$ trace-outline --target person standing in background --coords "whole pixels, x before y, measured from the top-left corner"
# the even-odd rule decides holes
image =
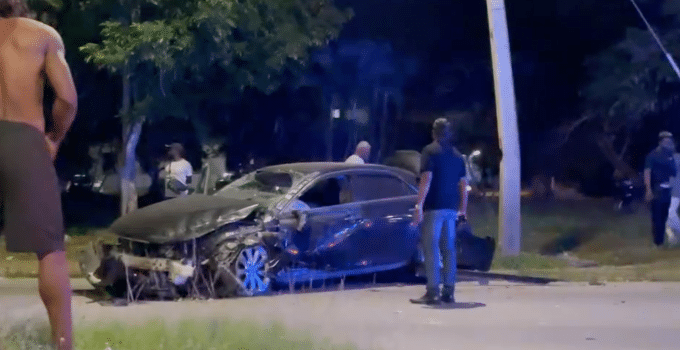
[[[344,163],[359,164],[364,164],[369,161],[371,150],[371,145],[365,141],[360,141],[357,146],[354,154],[349,157]]]
[[[645,199],[650,204],[652,224],[652,234],[654,244],[658,247],[662,246],[664,242],[665,230],[671,201],[672,187],[672,182],[676,176],[676,166],[673,154],[675,149],[675,145],[673,135],[667,131],[662,131],[659,135],[659,144],[653,151],[648,154],[645,161],[644,178],[646,192]]]
[[[167,146],[169,148],[168,153],[171,161],[165,165],[163,174],[162,175],[165,179],[165,183],[164,187],[165,191],[165,198],[168,199],[189,195],[189,189],[188,185],[191,183],[193,174],[193,169],[190,163],[185,158],[185,151],[183,145],[179,143],[173,143]]]
[[[678,215],[678,208],[680,204],[680,153],[676,151],[673,155],[675,163],[676,175],[671,183],[671,198],[666,226],[666,234],[668,241],[667,243],[671,245],[675,245],[680,237],[680,218]]]

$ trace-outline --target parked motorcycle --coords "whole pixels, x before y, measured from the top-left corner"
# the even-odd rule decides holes
[[[615,204],[615,210],[619,212],[628,213],[634,212],[633,204],[635,197],[636,188],[632,179],[624,179],[617,181],[616,185],[617,191],[617,200]]]

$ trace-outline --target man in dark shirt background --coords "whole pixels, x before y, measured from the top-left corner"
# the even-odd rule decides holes
[[[459,215],[465,216],[467,205],[467,192],[466,169],[463,157],[451,144],[452,135],[451,124],[444,118],[439,118],[434,122],[433,129],[434,142],[424,148],[421,157],[421,175],[419,181],[418,199],[413,218],[415,224],[421,224],[420,228],[427,281],[426,294],[419,299],[411,299],[411,303],[422,304],[454,303],[454,288],[456,277],[456,258],[455,239],[456,221]],[[444,285],[440,291],[439,287],[441,278]],[[439,266],[441,260],[444,266]]]
[[[659,143],[658,147],[648,154],[645,161],[644,180],[645,181],[646,193],[645,197],[646,201],[651,203],[653,241],[658,246],[662,246],[664,242],[666,221],[668,217],[668,212],[671,200],[672,180],[676,175],[676,167],[673,155],[675,148],[673,136],[670,132],[662,131],[659,135]]]

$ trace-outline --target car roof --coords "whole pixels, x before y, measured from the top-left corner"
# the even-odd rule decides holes
[[[323,174],[326,173],[330,173],[338,171],[355,170],[382,171],[388,171],[403,176],[406,180],[410,180],[415,177],[415,174],[406,170],[399,168],[390,166],[375,164],[363,164],[363,165],[340,162],[303,162],[299,163],[293,163],[277,165],[265,167],[260,169],[262,171],[271,171],[275,172],[286,171],[292,171],[304,174],[310,174],[316,172]]]

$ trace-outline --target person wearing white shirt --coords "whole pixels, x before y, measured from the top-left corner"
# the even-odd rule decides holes
[[[370,144],[365,141],[361,141],[357,146],[354,154],[347,159],[344,163],[359,164],[365,164],[368,160],[370,156],[371,148]]]
[[[168,154],[172,160],[164,167],[165,189],[165,198],[173,198],[181,196],[185,196],[189,194],[188,184],[191,183],[193,173],[193,169],[190,163],[185,158],[184,160],[185,154],[184,147],[179,143],[174,143],[166,147],[169,147]]]

